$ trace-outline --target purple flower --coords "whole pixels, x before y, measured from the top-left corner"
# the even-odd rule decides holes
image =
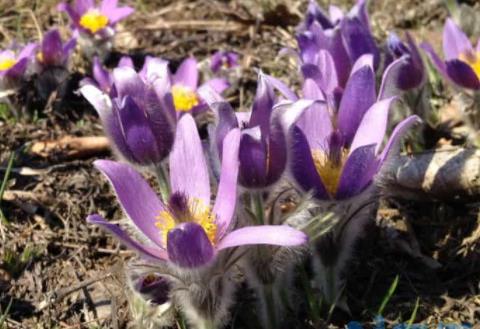
[[[4,78],[17,79],[23,76],[23,75],[27,69],[28,65],[31,60],[35,50],[37,48],[37,44],[33,43],[28,43],[22,50],[17,53],[14,49],[8,49],[0,52],[0,78]]]
[[[410,116],[399,124],[393,132],[386,146],[380,152],[387,128],[389,108],[395,97],[382,99],[381,96],[386,87],[382,86],[380,94],[380,100],[377,100],[372,55],[365,55],[358,60],[353,69],[342,96],[338,102],[338,111],[329,101],[325,104],[315,104],[303,113],[292,133],[291,171],[299,187],[305,191],[313,191],[315,198],[322,200],[337,200],[350,198],[360,193],[368,187],[386,159],[392,147],[409,127],[420,119],[415,116]],[[304,95],[307,99],[323,99],[324,95],[316,82],[308,78],[303,85]]]
[[[438,71],[447,79],[459,86],[464,88],[476,90],[480,90],[480,39],[475,49],[471,42],[462,30],[454,23],[452,19],[448,18],[445,24],[443,32],[443,49],[445,60],[441,60],[429,43],[423,43],[421,46],[427,53]]]
[[[114,148],[127,160],[133,163],[146,166],[159,164],[169,153],[173,143],[175,118],[163,101],[155,92],[153,87],[145,83],[137,72],[132,67],[124,66],[113,70],[109,92],[105,91],[104,86],[99,87],[96,83],[90,81],[84,82],[80,90],[82,94],[92,105],[99,115],[104,127],[106,134],[110,139]]]
[[[388,94],[392,96],[400,94],[403,91],[411,90],[424,84],[425,78],[425,70],[422,58],[415,42],[411,35],[407,31],[406,35],[407,43],[402,42],[395,33],[390,33],[387,40],[387,45],[388,51],[386,60],[386,64],[393,64],[386,68],[385,74],[389,77],[388,85],[396,92],[391,92]],[[393,60],[398,63],[394,64]]]
[[[142,276],[140,276],[133,281],[133,289],[138,292],[147,300],[157,305],[161,305],[169,301],[170,287],[170,283],[163,277],[152,273]]]
[[[101,226],[144,257],[154,261],[168,261],[182,268],[196,268],[210,263],[218,252],[226,248],[255,244],[268,244],[290,246],[302,244],[307,240],[306,235],[288,226],[263,226],[245,227],[232,231],[237,197],[238,154],[240,135],[239,129],[233,130],[225,137],[221,173],[215,202],[211,208],[210,179],[201,141],[193,117],[189,114],[185,114],[179,119],[173,150],[170,156],[170,179],[172,194],[167,203],[163,203],[138,172],[126,164],[103,160],[96,161],[95,165],[110,181],[125,212],[136,226],[148,238],[148,243],[142,244],[132,238],[118,226],[110,223],[98,215],[90,215],[87,221]]]
[[[201,97],[199,91],[204,88],[211,88],[220,94],[230,86],[224,78],[216,78],[209,80],[199,87],[199,72],[197,66],[197,61],[193,56],[184,60],[180,65],[175,73],[171,76],[170,83],[170,90],[163,92],[169,92],[172,96],[175,109],[179,114],[189,112],[195,114],[204,110],[207,109],[207,105]]]
[[[300,27],[297,39],[300,51],[300,57],[303,64],[318,65],[319,57],[319,50],[325,50],[330,54],[335,67],[339,86],[344,87],[349,76],[353,64],[364,54],[372,54],[374,57],[374,66],[377,67],[379,63],[380,57],[379,51],[369,27],[369,21],[366,8],[367,0],[358,0],[356,4],[346,16],[338,7],[331,6],[329,16],[318,6],[315,0],[311,0],[308,7],[304,23]]]
[[[230,69],[235,67],[238,66],[238,54],[233,52],[223,51],[219,50],[212,55],[210,67],[212,72],[216,73],[222,68]]]
[[[76,38],[71,38],[67,43],[63,44],[60,34],[57,29],[53,29],[46,33],[41,44],[40,49],[37,53],[36,56],[37,63],[43,67],[62,66],[66,65],[70,56],[76,45]]]
[[[216,130],[216,141],[218,150],[221,155],[223,137],[232,129],[242,127],[239,156],[240,163],[239,176],[239,183],[243,186],[249,188],[262,188],[270,186],[279,180],[285,169],[287,161],[287,149],[286,132],[300,114],[312,102],[299,101],[286,110],[282,104],[275,106],[276,98],[274,87],[278,89],[289,99],[295,100],[296,96],[281,82],[260,72],[258,80],[257,90],[251,113],[240,113],[236,115],[231,106],[226,102],[216,106],[219,120]]]
[[[133,8],[126,6],[122,7],[118,7],[118,0],[102,0],[101,5],[97,7],[94,0],[76,0],[73,6],[67,3],[63,2],[58,5],[58,11],[64,11],[69,15],[75,29],[92,36],[95,35],[105,36],[110,35],[114,28],[116,23],[130,15],[134,12]]]

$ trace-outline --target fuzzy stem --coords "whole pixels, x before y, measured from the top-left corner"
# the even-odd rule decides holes
[[[163,202],[167,202],[169,198],[170,193],[169,182],[166,171],[163,165],[162,164],[158,164],[155,169],[155,174],[156,172],[157,179],[159,186],[161,197],[163,201]]]
[[[256,220],[258,225],[264,225],[265,223],[265,217],[263,200],[262,193],[260,192],[253,192],[249,195],[251,196],[253,213],[255,214]]]
[[[278,317],[276,304],[275,299],[275,288],[273,284],[264,284],[260,290],[261,290],[263,307],[261,308],[262,312],[262,320],[264,323],[264,328],[269,329],[274,329],[278,328],[277,324]]]
[[[198,321],[197,325],[197,329],[216,329],[216,327],[214,323],[211,319],[202,319]]]

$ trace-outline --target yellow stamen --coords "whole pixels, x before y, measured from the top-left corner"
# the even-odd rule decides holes
[[[172,93],[174,105],[176,110],[182,112],[187,112],[191,110],[191,109],[199,104],[199,100],[197,94],[191,88],[181,85],[177,84],[173,86],[171,91]]]
[[[166,243],[168,234],[171,230],[175,228],[176,224],[176,222],[172,215],[168,211],[164,210],[165,211],[160,212],[159,216],[156,217],[157,221],[155,225],[160,231],[162,236],[162,240],[166,248]]]
[[[194,199],[189,201],[189,210],[191,214],[191,221],[196,223],[200,225],[204,230],[208,238],[212,244],[216,243],[217,226],[215,223],[215,219],[212,215],[208,206],[204,205],[203,201],[196,199]],[[175,228],[178,222],[168,210],[164,210],[156,217],[157,221],[155,225],[160,231],[162,235],[162,241],[166,244],[168,234],[171,230]]]
[[[459,55],[459,59],[469,65],[478,77],[480,78],[480,53],[478,52],[476,53],[463,53]]]
[[[88,30],[92,33],[94,34],[107,26],[109,21],[108,17],[104,15],[99,11],[96,9],[92,9],[88,11],[80,18],[79,24],[84,28]]]
[[[311,150],[312,156],[316,170],[320,177],[327,191],[331,197],[334,197],[337,191],[340,178],[344,164],[345,164],[348,153],[348,151],[344,149],[342,152],[341,158],[339,162],[335,163],[331,161],[326,153],[322,151],[317,149]]]
[[[0,59],[0,71],[5,71],[9,69],[15,65],[17,61],[14,59],[10,58],[6,58],[4,59]]]
[[[41,63],[44,61],[44,57],[42,52],[41,51],[37,53],[36,56],[37,61]]]

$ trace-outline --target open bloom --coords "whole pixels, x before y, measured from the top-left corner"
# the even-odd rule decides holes
[[[480,90],[480,39],[475,49],[471,42],[462,30],[454,23],[452,19],[448,18],[445,24],[443,32],[443,43],[444,61],[439,57],[430,44],[426,43],[422,44],[422,48],[426,51],[438,71],[447,79],[459,86],[464,88],[476,90]]]
[[[320,50],[325,50],[330,54],[336,69],[338,80],[338,84],[343,88],[347,81],[354,63],[364,54],[372,54],[374,57],[374,66],[377,67],[379,63],[380,57],[379,51],[370,29],[366,5],[367,5],[367,0],[358,0],[356,4],[348,14],[344,14],[341,9],[335,6],[330,6],[328,15],[320,8],[315,0],[311,0],[308,6],[305,20],[299,29],[297,39],[300,52],[300,57],[303,64],[309,64],[318,65],[319,53]]]
[[[169,153],[173,144],[174,130],[174,118],[152,87],[144,82],[140,76],[134,69],[127,66],[115,68],[111,77],[112,83],[109,93],[95,83],[87,81],[80,89],[81,94],[91,103],[98,113],[104,127],[106,135],[110,138],[112,145],[126,160],[139,165],[154,165],[160,163]]]
[[[299,187],[305,191],[312,191],[317,199],[324,200],[337,200],[350,198],[360,193],[370,185],[375,175],[380,169],[392,147],[402,135],[411,125],[419,120],[417,116],[411,116],[404,120],[395,128],[389,141],[381,152],[381,147],[387,128],[389,109],[394,97],[377,100],[372,56],[365,54],[355,65],[339,103],[338,110],[330,103],[315,104],[305,111],[299,119],[292,133],[291,171]],[[304,86],[304,97],[312,99],[321,99],[325,96],[314,80],[306,79]]]
[[[405,91],[418,87],[424,83],[425,77],[425,68],[418,48],[412,36],[407,32],[405,34],[407,43],[405,43],[394,33],[390,33],[387,40],[387,44],[388,52],[387,57],[387,62],[390,62],[395,59],[406,58],[403,66],[396,77],[396,82],[398,89]]]
[[[21,77],[25,72],[37,46],[35,43],[28,43],[22,50],[17,53],[14,49],[8,49],[0,52],[0,78],[7,78],[16,79]]]
[[[70,56],[76,45],[76,39],[72,38],[64,44],[62,41],[60,34],[57,29],[53,29],[46,33],[40,46],[39,50],[36,54],[36,59],[38,64],[42,67],[55,67],[53,66],[61,67],[66,65]]]
[[[239,156],[240,165],[239,182],[242,186],[249,188],[263,188],[271,185],[278,181],[284,172],[287,161],[287,149],[286,132],[297,118],[301,111],[307,107],[312,102],[299,101],[286,110],[283,103],[276,107],[276,97],[272,83],[289,99],[295,100],[296,96],[285,86],[279,81],[260,72],[258,80],[257,90],[251,112],[235,114],[231,106],[225,103],[218,107],[219,121],[216,130],[216,142],[220,155],[222,150],[222,141],[227,132],[238,127],[242,127]]]
[[[98,215],[90,215],[87,221],[101,226],[146,258],[156,261],[169,261],[182,268],[194,268],[206,265],[211,262],[219,251],[231,247],[254,244],[268,244],[290,246],[306,243],[306,235],[288,226],[265,226],[245,227],[232,231],[237,195],[238,155],[240,133],[238,129],[231,131],[226,137],[224,143],[221,172],[216,199],[212,208],[210,203],[211,197],[209,173],[200,138],[193,118],[189,113],[179,119],[173,151],[169,158],[170,170],[171,196],[167,203],[162,202],[144,179],[130,165],[109,161],[96,161],[95,165],[110,181],[125,212],[137,227],[148,238],[148,243],[141,245],[116,225],[109,223]]]
[[[100,36],[102,37],[111,35],[117,22],[125,18],[133,13],[134,9],[128,6],[118,7],[118,0],[102,0],[100,6],[97,6],[93,0],[76,0],[73,6],[67,3],[63,2],[58,5],[58,9],[67,13],[72,21],[74,28],[81,32],[91,36]]]
[[[208,108],[205,102],[201,97],[199,91],[200,90],[207,87],[211,88],[220,94],[229,87],[229,85],[225,78],[214,78],[199,86],[199,72],[196,59],[191,57],[184,60],[180,65],[174,75],[171,75],[170,84],[163,87],[170,87],[169,93],[171,93],[175,109],[179,114],[189,112],[195,114]]]
[[[231,69],[237,66],[238,66],[238,54],[234,52],[224,51],[219,50],[212,55],[211,60],[210,67],[212,71],[212,72],[216,73],[221,70],[220,69],[224,68],[227,69]]]
[[[199,86],[199,71],[197,67],[197,61],[192,57],[185,59],[178,68],[175,74],[171,74],[168,66],[169,62],[158,58],[147,57],[143,68],[138,72],[141,79],[147,84],[152,86],[155,90],[159,98],[163,100],[165,106],[172,112],[174,117],[178,118],[181,114],[189,112],[195,115],[207,109],[207,105],[200,95],[200,91],[206,88],[211,89],[220,94],[229,87],[227,80],[222,78],[214,78]],[[93,74],[94,78],[99,87],[105,91],[111,91],[112,81],[110,72],[103,68],[98,59],[94,57]],[[118,67],[129,67],[134,70],[133,63],[129,57],[123,57],[120,61]]]

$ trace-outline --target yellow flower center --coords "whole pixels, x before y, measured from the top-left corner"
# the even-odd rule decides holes
[[[331,197],[334,197],[337,191],[339,182],[343,167],[346,161],[348,154],[348,150],[344,149],[342,151],[339,161],[337,162],[332,161],[325,152],[317,149],[312,149],[311,152],[314,163],[316,170],[320,177],[327,191]]]
[[[480,53],[476,52],[478,53],[463,53],[459,55],[459,60],[460,60],[468,64],[479,78],[480,78]]]
[[[189,201],[189,209],[190,215],[188,220],[196,223],[203,228],[208,238],[213,245],[216,243],[217,226],[215,222],[215,219],[210,210],[201,200],[195,199]],[[176,218],[168,210],[164,210],[156,217],[157,221],[155,225],[158,227],[162,235],[162,240],[166,246],[168,234],[171,230],[175,228],[178,223],[185,220],[185,218],[182,219]]]
[[[174,105],[176,110],[182,112],[187,112],[191,110],[191,109],[199,104],[199,100],[197,95],[194,90],[188,87],[179,84],[175,84],[171,89]]]
[[[44,61],[44,57],[42,52],[40,51],[36,54],[36,58],[38,62],[42,63]]]
[[[15,59],[11,58],[6,58],[4,59],[0,59],[0,71],[5,71],[9,69],[15,65],[17,61]]]
[[[90,32],[94,34],[100,30],[106,27],[109,21],[108,17],[104,15],[99,11],[96,9],[92,9],[88,11],[80,18],[79,24],[84,28],[90,31]]]

